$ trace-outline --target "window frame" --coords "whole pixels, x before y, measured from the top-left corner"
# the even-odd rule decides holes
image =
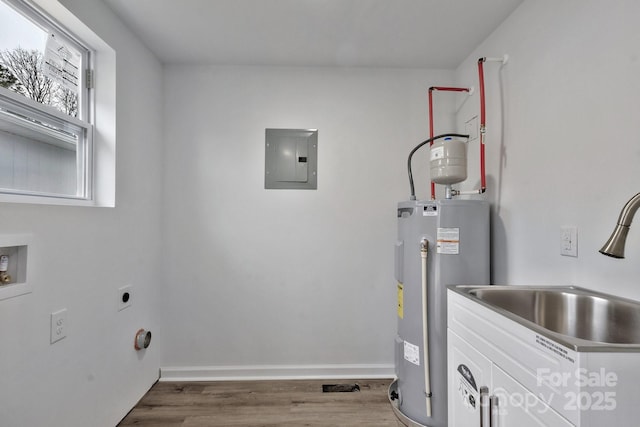
[[[53,106],[42,104],[14,91],[0,87],[0,102],[13,104],[23,111],[32,110],[35,117],[39,116],[50,117],[57,121],[61,121],[81,129],[84,135],[82,141],[78,141],[76,159],[76,194],[48,193],[44,191],[24,190],[0,187],[0,202],[14,202],[54,204],[97,205],[95,197],[94,186],[95,180],[94,176],[95,162],[94,158],[95,108],[95,94],[93,78],[95,74],[96,52],[89,44],[79,37],[53,14],[40,5],[28,0],[0,0],[42,29],[48,36],[52,33],[81,53],[78,99],[78,113],[76,118],[64,113]]]
[[[56,198],[87,201],[92,199],[92,182],[93,134],[93,125],[61,112],[53,107],[44,105],[8,89],[0,88],[0,109],[5,104],[13,104],[15,111],[19,113],[30,110],[35,114],[26,117],[47,117],[64,123],[81,129],[83,134],[82,142],[78,141],[76,157],[76,194],[74,195],[15,189],[0,187],[0,193],[20,196]],[[42,119],[37,121],[41,123]]]

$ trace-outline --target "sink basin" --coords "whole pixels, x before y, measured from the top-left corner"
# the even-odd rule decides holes
[[[486,286],[452,286],[450,288],[512,319],[577,350],[587,349],[601,351],[640,351],[640,302],[630,300],[577,287]]]

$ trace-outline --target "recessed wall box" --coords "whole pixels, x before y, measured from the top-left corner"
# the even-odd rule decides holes
[[[21,295],[27,294],[32,292],[32,287],[28,280],[28,260],[27,258],[31,251],[30,247],[32,239],[30,235],[0,235],[0,254],[5,262],[2,267],[8,279],[0,284],[0,301]]]
[[[317,189],[317,159],[318,131],[314,129],[266,129],[265,134],[265,189]]]

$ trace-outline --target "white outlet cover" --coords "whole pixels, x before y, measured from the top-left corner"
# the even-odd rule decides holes
[[[131,285],[127,285],[118,289],[118,301],[117,299],[118,307],[118,312],[132,305],[133,294]]]
[[[577,257],[577,248],[578,244],[577,237],[578,231],[576,226],[561,226],[560,246],[560,254],[564,256]]]
[[[52,344],[66,337],[67,333],[67,308],[51,313],[51,322],[50,343]]]

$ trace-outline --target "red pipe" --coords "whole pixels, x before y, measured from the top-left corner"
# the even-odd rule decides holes
[[[434,86],[429,88],[428,94],[429,110],[429,123],[430,133],[429,137],[432,138],[434,137],[433,114],[433,99],[432,94],[433,90],[443,91],[460,92],[469,92],[469,88],[449,87],[438,86]],[[431,180],[431,200],[435,200],[435,183]],[[432,145],[433,141],[429,144]],[[484,155],[481,153],[481,157]]]
[[[486,121],[485,83],[484,80],[484,69],[483,65],[487,60],[486,56],[478,59],[479,90],[480,102],[480,165],[481,183],[480,194],[485,193],[486,189],[485,147]],[[436,87],[429,87],[429,115],[430,137],[432,139],[434,134],[433,115],[433,99],[432,94],[433,90],[460,92],[469,92],[469,88],[449,87]],[[435,183],[431,180],[431,199],[435,200]],[[506,62],[506,55],[502,62]]]
[[[429,134],[429,138],[433,139],[434,135],[433,120],[433,107],[432,92],[435,88],[431,87],[428,92],[429,114],[429,127],[430,131]],[[430,182],[431,200],[435,200],[435,184],[433,181]],[[433,141],[429,144],[432,145]]]
[[[485,146],[484,141],[486,129],[486,119],[485,96],[484,74],[483,65],[487,58],[483,57],[478,60],[479,87],[480,103],[480,158],[481,188],[480,192],[483,193],[486,191],[485,156]]]

